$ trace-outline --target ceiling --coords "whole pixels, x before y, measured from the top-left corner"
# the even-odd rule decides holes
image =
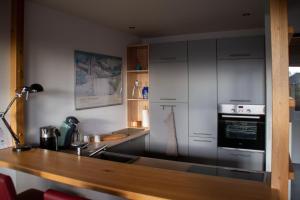
[[[89,20],[114,29],[123,31],[130,32],[141,37],[152,37],[172,35],[210,32],[260,28],[264,27],[264,0],[31,0],[31,1]],[[243,13],[251,13],[250,16],[243,16]],[[135,27],[134,30],[127,28],[131,26]]]

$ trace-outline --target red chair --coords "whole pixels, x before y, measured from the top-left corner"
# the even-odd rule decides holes
[[[47,190],[44,194],[44,200],[88,200],[88,199],[73,195],[71,195],[61,192],[49,189],[50,190]]]
[[[4,175],[5,174],[0,174],[0,192],[1,196],[0,199],[7,200],[27,200],[31,199],[38,200],[43,200],[43,192],[35,189],[30,189],[23,192],[17,195],[15,188],[11,179],[10,176]]]

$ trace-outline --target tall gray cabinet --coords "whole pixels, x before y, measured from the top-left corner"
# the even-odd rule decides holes
[[[149,68],[150,76],[149,75],[150,83],[149,97],[150,105],[150,121],[151,125],[150,142],[150,152],[154,153],[165,154],[168,141],[170,138],[169,130],[171,125],[167,123],[167,118],[170,116],[172,107],[174,112],[175,124],[178,144],[179,156],[188,156],[188,79],[187,56],[187,42],[175,42],[173,43],[154,44],[150,45],[150,54],[149,58],[150,64]]]
[[[217,157],[217,84],[217,77],[216,54],[216,40],[209,40],[189,41],[188,46],[189,80],[189,155],[191,158],[199,160],[204,163],[215,164]]]
[[[265,59],[264,36],[253,36],[251,37],[229,38],[217,40],[217,57],[218,91],[218,104],[252,104],[265,105]],[[243,150],[232,148],[218,147],[218,164],[223,166],[234,167],[252,170],[264,170],[265,153],[263,151]]]

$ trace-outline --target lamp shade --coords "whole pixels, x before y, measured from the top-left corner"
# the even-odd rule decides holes
[[[42,86],[43,85],[37,84],[32,84],[29,88],[29,92],[32,93],[43,92],[44,90]]]

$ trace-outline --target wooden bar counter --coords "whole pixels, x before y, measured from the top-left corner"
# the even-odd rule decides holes
[[[263,183],[210,176],[148,167],[131,164],[126,164],[73,155],[64,153],[38,149],[33,149],[29,151],[18,153],[9,148],[0,151],[0,166],[17,170],[38,176],[53,181],[66,184],[73,186],[112,194],[130,199],[136,199],[140,200],[149,199],[163,199],[206,200],[266,200],[277,199],[275,191]]]

